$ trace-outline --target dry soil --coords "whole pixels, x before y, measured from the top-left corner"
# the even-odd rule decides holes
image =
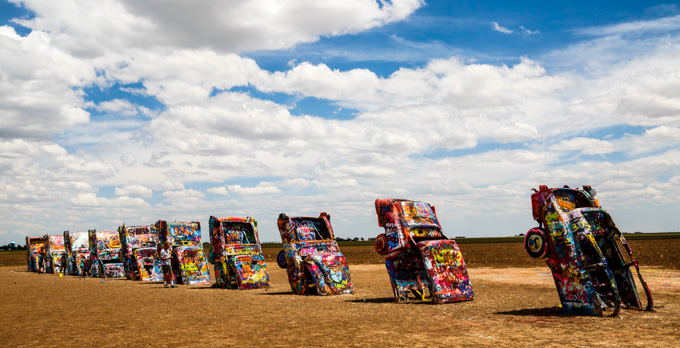
[[[680,272],[677,264],[646,262],[655,251],[678,255],[678,244],[660,243],[648,250],[640,240],[630,244],[641,254],[642,271],[653,292],[655,304],[654,311],[621,310],[620,316],[613,318],[569,316],[562,313],[553,281],[544,262],[527,261],[520,244],[503,245],[475,244],[462,245],[475,293],[475,301],[438,305],[426,302],[394,303],[389,278],[380,257],[369,247],[344,247],[356,291],[353,295],[325,297],[291,295],[285,272],[272,259],[278,250],[264,250],[269,256],[270,289],[246,291],[215,289],[204,286],[181,286],[175,289],[164,289],[163,284],[75,277],[28,273],[24,264],[24,254],[0,254],[0,290],[3,314],[0,318],[0,335],[4,346],[295,346],[594,346],[680,346]],[[513,263],[530,267],[513,268]]]

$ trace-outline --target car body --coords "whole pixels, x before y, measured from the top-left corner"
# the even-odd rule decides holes
[[[41,265],[44,261],[43,259],[45,254],[44,247],[45,244],[44,237],[28,237],[27,235],[26,239],[27,261],[27,267],[29,272],[41,272]]]
[[[395,299],[398,302],[409,299],[409,294],[413,294],[417,299],[425,300],[425,289],[428,289],[432,302],[437,303],[457,302],[474,299],[474,294],[462,254],[456,242],[448,238],[444,235],[434,207],[426,203],[401,199],[376,199],[375,204],[379,225],[385,229],[385,233],[378,235],[375,241],[376,251],[385,257],[385,264],[390,277]]]
[[[62,235],[44,235],[45,255],[45,273],[61,273],[62,267],[67,265],[62,265],[62,255],[65,255],[64,236]]]
[[[172,264],[173,272],[178,283],[188,285],[207,285],[211,284],[210,274],[208,266],[201,241],[201,230],[199,222],[167,222],[163,220],[159,220],[155,225],[160,234],[160,238],[162,243],[168,242],[171,246],[173,255]]]
[[[307,294],[326,295],[349,294],[354,293],[354,287],[350,277],[347,261],[339,249],[330,222],[330,216],[324,212],[318,217],[289,217],[285,214],[280,214],[277,221],[283,244],[284,250],[280,252],[277,261],[279,266],[286,269],[292,291],[296,294]]]
[[[117,278],[121,278],[125,277],[125,273],[121,255],[121,246],[119,232],[111,230],[89,230],[90,256],[90,270],[93,277]]]
[[[257,221],[250,217],[229,217],[217,218],[213,216],[209,217],[210,238],[213,248],[209,254],[209,261],[214,264],[216,286],[227,288],[244,289],[268,288],[270,286],[267,268],[262,252],[257,229]]]
[[[533,216],[540,226],[530,229],[525,236],[525,248],[531,257],[546,260],[551,270],[563,308],[566,313],[592,315],[599,316],[608,314],[614,316],[618,314],[621,304],[642,310],[643,306],[630,267],[635,266],[641,284],[647,296],[647,310],[651,310],[653,303],[651,294],[639,271],[638,262],[632,259],[632,252],[628,244],[609,214],[600,205],[595,192],[590,186],[583,186],[583,189],[565,187],[561,188],[549,188],[542,184],[531,196]],[[625,249],[631,261],[626,264],[618,240]]]
[[[81,268],[81,259],[88,267],[90,260],[89,237],[88,232],[78,231],[74,232],[66,231],[64,233],[64,241],[65,251],[67,254],[67,260],[66,269],[68,274],[73,275],[82,275],[83,270]]]
[[[125,271],[126,278],[131,280],[152,281],[162,281],[163,277],[158,250],[160,246],[160,236],[158,231],[154,225],[134,226],[127,226],[123,225],[118,228],[122,249],[122,255]]]

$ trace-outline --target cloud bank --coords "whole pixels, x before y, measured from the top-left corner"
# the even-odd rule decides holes
[[[228,1],[203,7],[151,2],[104,1],[88,6],[79,2],[20,1],[37,15],[15,21],[33,30],[23,37],[8,26],[0,27],[0,201],[5,229],[0,238],[20,239],[31,225],[30,234],[58,233],[66,229],[113,228],[122,223],[146,225],[159,219],[204,221],[211,215],[249,215],[259,219],[263,241],[278,240],[275,219],[280,211],[294,215],[331,213],[338,236],[374,236],[377,232],[372,200],[398,196],[434,203],[449,235],[513,235],[531,227],[528,194],[536,185],[593,185],[600,193],[600,200],[626,230],[674,229],[663,216],[680,207],[680,71],[680,38],[673,31],[674,16],[650,24],[624,23],[609,27],[582,29],[596,37],[542,56],[521,58],[514,64],[482,64],[455,57],[432,59],[420,66],[402,67],[385,76],[366,68],[338,69],[323,63],[300,61],[281,71],[266,70],[246,54],[250,51],[289,49],[297,44],[361,32],[405,20],[424,4],[420,1],[355,1],[338,4],[307,2]],[[293,113],[294,104],[275,100],[277,94],[323,101],[332,107],[357,110],[349,119],[336,119],[309,113]],[[663,36],[621,37],[619,33],[665,31]],[[645,51],[620,51],[620,47],[639,44]],[[495,31],[513,32],[495,23]],[[88,93],[106,94],[94,101]],[[148,106],[144,100],[152,100],[159,106]]]

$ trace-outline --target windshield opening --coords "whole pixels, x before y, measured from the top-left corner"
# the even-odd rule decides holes
[[[303,219],[291,219],[290,222],[291,226],[295,231],[298,241],[313,240],[318,240],[331,239],[331,235],[329,230],[323,218],[305,218]]]
[[[229,221],[223,221],[222,226],[224,233],[224,239],[226,244],[253,244],[257,243],[252,225],[249,223]]]
[[[568,189],[557,189],[552,191],[558,206],[564,211],[567,212],[572,210],[576,208],[587,207],[594,207],[594,205],[591,201],[585,194],[585,193],[578,190]]]
[[[443,236],[441,230],[437,227],[412,227],[414,228],[409,228],[409,232],[412,237],[416,239],[419,238],[442,238]]]

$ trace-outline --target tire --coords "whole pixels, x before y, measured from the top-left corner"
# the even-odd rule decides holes
[[[387,254],[389,250],[388,246],[388,242],[387,238],[385,234],[379,234],[376,238],[374,244],[375,250],[381,255],[385,255]]]
[[[305,293],[309,295],[321,295],[323,290],[318,288],[315,281],[313,274],[308,264],[304,264],[306,265],[303,265],[304,271],[304,275]]]
[[[525,248],[530,257],[537,259],[543,259],[547,257],[549,253],[549,249],[547,243],[547,237],[545,231],[541,228],[532,228],[526,233],[524,243]]]
[[[241,284],[240,278],[237,271],[232,265],[228,266],[229,270],[229,280],[230,288],[236,289],[240,289],[241,285],[240,282]]]
[[[277,256],[277,263],[280,268],[287,268],[287,264],[285,256],[285,253],[282,249]]]

